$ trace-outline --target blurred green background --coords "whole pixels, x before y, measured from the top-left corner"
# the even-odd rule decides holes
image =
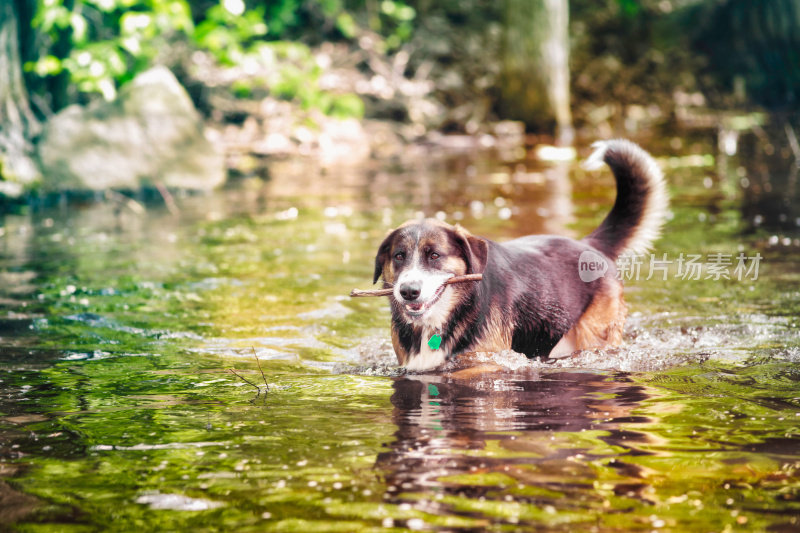
[[[5,182],[18,182],[20,187],[3,187],[6,196],[33,190],[40,179],[37,143],[50,118],[69,105],[114,100],[127,83],[155,65],[165,65],[185,88],[203,119],[220,124],[242,124],[254,106],[271,99],[292,104],[289,113],[315,128],[324,117],[384,120],[403,142],[419,140],[433,132],[473,134],[489,131],[487,124],[505,120],[521,121],[527,131],[551,137],[555,143],[571,144],[576,135],[590,137],[637,133],[641,121],[653,126],[674,123],[687,107],[716,111],[766,109],[774,113],[795,113],[800,89],[800,8],[795,0],[559,0],[503,0],[499,2],[476,0],[199,0],[11,0],[0,8],[2,72],[0,76],[0,174]],[[701,113],[690,120],[720,122],[721,118]]]

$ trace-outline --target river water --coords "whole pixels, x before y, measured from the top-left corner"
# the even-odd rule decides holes
[[[800,241],[796,162],[789,137],[766,127],[718,145],[713,131],[643,140],[665,169],[672,195],[672,216],[653,254],[623,267],[630,315],[622,348],[584,353],[557,361],[528,360],[514,352],[490,355],[504,370],[464,380],[444,372],[410,376],[397,369],[389,340],[389,312],[385,299],[348,299],[349,289],[370,287],[375,249],[388,229],[421,213],[460,223],[475,233],[501,241],[536,231],[581,237],[598,224],[614,200],[613,180],[608,172],[588,173],[574,163],[541,163],[531,151],[415,148],[403,160],[366,167],[327,169],[308,161],[272,161],[264,178],[242,178],[214,195],[177,197],[178,212],[122,197],[32,208],[2,218],[0,238],[0,529],[27,531],[534,531],[797,531],[800,526]]]

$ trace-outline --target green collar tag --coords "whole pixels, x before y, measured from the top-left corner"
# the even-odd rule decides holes
[[[427,343],[431,350],[435,350],[439,349],[441,345],[442,339],[441,335],[437,334],[435,334],[429,339],[428,343]]]

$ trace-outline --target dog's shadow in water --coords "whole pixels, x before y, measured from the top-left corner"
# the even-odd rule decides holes
[[[636,448],[637,443],[650,440],[648,435],[619,427],[651,420],[632,415],[632,410],[648,397],[644,389],[622,374],[613,375],[574,371],[570,372],[528,373],[495,372],[463,379],[447,374],[410,375],[397,379],[393,385],[393,421],[396,426],[395,440],[388,445],[389,451],[379,454],[375,466],[387,485],[386,501],[419,506],[418,494],[424,493],[433,499],[427,512],[436,512],[435,495],[495,499],[504,489],[493,482],[468,483],[460,476],[469,475],[498,474],[513,486],[534,485],[547,491],[574,492],[577,480],[590,481],[593,475],[588,464],[596,450],[597,439],[622,451],[620,455],[648,453]],[[639,478],[638,467],[615,459],[614,466],[624,475]],[[634,484],[630,486],[632,494],[640,491],[646,486]],[[598,430],[589,437],[581,430]]]

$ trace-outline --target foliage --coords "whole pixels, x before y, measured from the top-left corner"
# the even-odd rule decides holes
[[[268,28],[264,21],[263,10],[239,11],[238,6],[225,6],[234,2],[227,3],[214,6],[207,11],[205,20],[199,23],[192,35],[194,42],[201,48],[210,50],[221,63],[231,65],[242,61],[247,52],[248,46],[253,39],[267,34]]]
[[[571,0],[571,56],[573,111],[577,122],[598,123],[603,115],[624,112],[624,106],[669,106],[675,91],[695,92],[709,69],[704,57],[690,48],[685,26],[681,25],[685,11],[675,3],[646,0],[606,0],[600,3],[586,0]],[[614,120],[623,120],[621,116],[614,116]]]
[[[291,60],[279,65],[271,90],[279,97],[297,101],[305,109],[315,108],[332,115],[361,116],[364,104],[353,94],[335,95],[321,90],[317,82],[320,72],[307,46],[296,42],[280,41],[285,38],[296,38],[312,19],[322,21],[322,33],[334,38],[355,39],[365,25],[385,36],[381,46],[387,50],[396,48],[409,39],[416,11],[403,2],[391,0],[380,2],[378,12],[360,24],[350,9],[366,13],[364,1],[347,5],[341,0],[245,2],[241,0],[221,0],[199,8],[186,0],[39,0],[32,26],[41,34],[43,49],[37,60],[27,63],[26,69],[42,78],[67,73],[75,88],[82,94],[99,94],[108,101],[114,97],[118,88],[140,72],[161,61],[176,43],[187,43],[191,48],[208,52],[223,66],[234,67],[284,55],[290,49]],[[247,95],[249,91],[246,80],[233,89],[237,95]],[[56,50],[66,34],[69,41],[67,53],[59,54]]]
[[[723,87],[736,93],[740,100],[747,96],[749,100],[774,109],[796,109],[800,100],[800,20],[800,3],[789,1],[760,2],[753,0],[738,1],[726,0],[697,6],[690,14],[701,24],[688,25],[694,49],[707,55],[717,81],[721,82]]]
[[[37,62],[30,64],[26,67],[41,76],[54,75],[66,70],[81,92],[90,93],[100,93],[107,99],[113,98],[119,85],[128,81],[139,72],[150,66],[169,39],[178,34],[193,34],[194,28],[188,3],[184,0],[78,0],[74,2],[66,0],[40,0],[33,25],[52,42],[57,42],[59,32],[67,30],[71,36],[71,52],[63,60],[50,53],[43,54]]]
[[[391,49],[399,47],[403,42],[410,39],[413,29],[412,24],[416,16],[416,11],[411,7],[402,2],[390,0],[385,0],[380,3],[380,15],[374,18],[373,26],[378,26],[374,29],[378,31],[389,27],[389,34],[386,40],[387,47]]]
[[[410,40],[414,32],[417,10],[409,4],[408,0],[384,0],[378,1],[356,0],[315,0],[308,2],[292,0],[266,1],[262,0],[257,3],[265,6],[265,17],[274,35],[278,35],[282,38],[313,37],[308,35],[308,28],[314,28],[315,37],[333,39],[340,38],[353,39],[366,30],[373,32],[380,40],[378,46],[384,51],[390,52],[397,49]]]

